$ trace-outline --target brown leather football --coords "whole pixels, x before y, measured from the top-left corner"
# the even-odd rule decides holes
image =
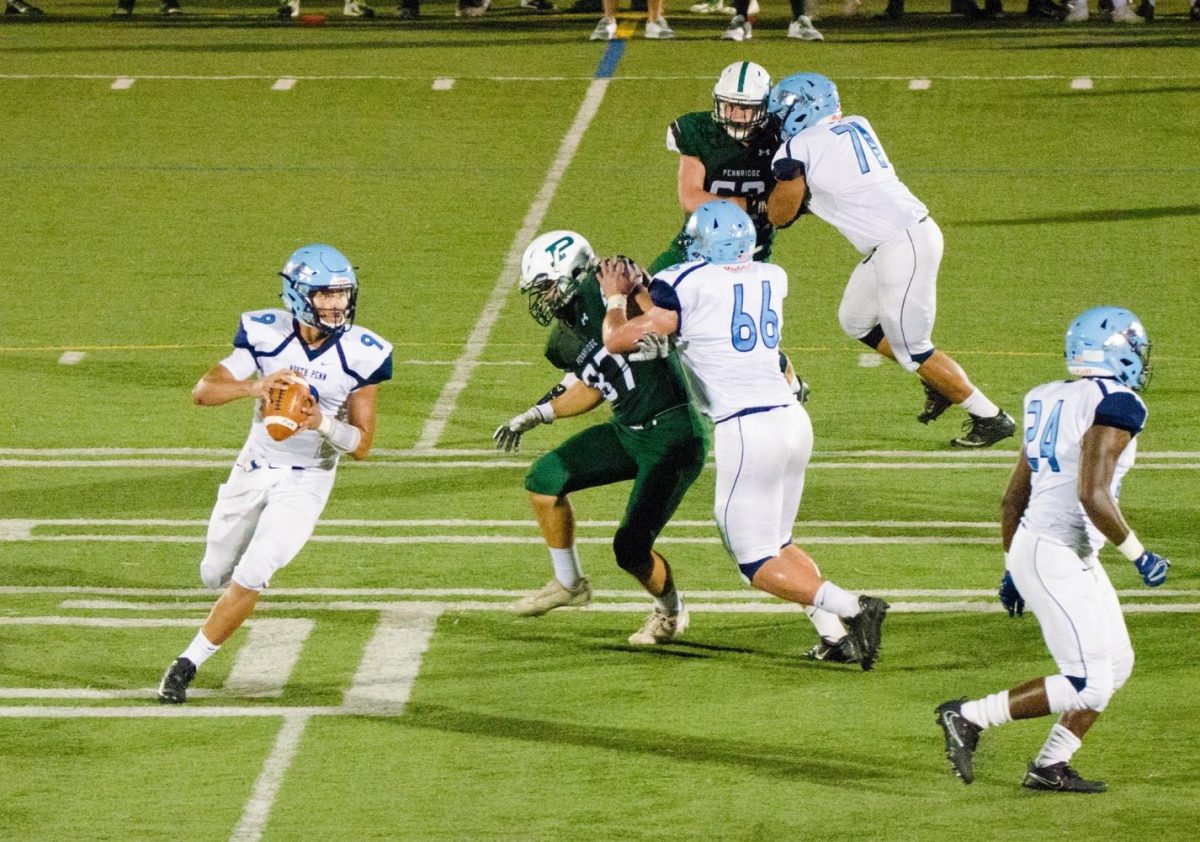
[[[263,404],[263,419],[268,433],[274,441],[281,441],[290,437],[300,430],[305,417],[302,409],[310,398],[309,387],[304,381],[296,380],[269,389]]]

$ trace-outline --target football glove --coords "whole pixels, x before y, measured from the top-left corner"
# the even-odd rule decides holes
[[[638,339],[635,344],[635,349],[626,356],[627,360],[631,362],[645,362],[660,358],[665,358],[669,356],[671,351],[671,341],[670,337],[651,332]]]
[[[1144,551],[1133,563],[1146,586],[1151,587],[1158,587],[1164,583],[1171,563],[1165,558],[1149,551]]]
[[[1010,618],[1023,616],[1025,606],[1025,602],[1015,585],[1010,572],[1006,571],[1000,582],[998,596]]]
[[[514,452],[519,450],[520,441],[523,434],[529,430],[543,423],[552,423],[556,415],[548,403],[536,405],[498,427],[492,436],[497,449],[507,452]]]
[[[801,378],[798,374],[794,374],[794,382],[789,385],[798,402],[802,405],[806,404],[811,393],[811,388],[809,384]]]

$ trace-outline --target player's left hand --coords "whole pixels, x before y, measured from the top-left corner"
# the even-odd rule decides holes
[[[553,411],[549,409],[549,404],[540,404],[534,406],[498,427],[492,436],[497,449],[507,452],[516,452],[519,448],[521,438],[524,433],[543,423],[550,423],[554,420]]]
[[[1000,582],[998,596],[1010,618],[1023,616],[1025,606],[1025,602],[1015,585],[1010,572],[1006,570]]]
[[[1171,564],[1169,560],[1150,551],[1145,551],[1133,562],[1145,585],[1149,587],[1158,587],[1165,582]]]
[[[627,355],[627,360],[634,362],[642,362],[669,357],[671,350],[671,337],[649,332],[637,340],[635,344],[635,350]]]

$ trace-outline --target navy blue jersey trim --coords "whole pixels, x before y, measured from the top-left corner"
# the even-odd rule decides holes
[[[707,262],[700,262],[695,266],[681,273],[671,284],[671,289],[677,289],[680,283],[691,274],[707,265]]]
[[[1135,436],[1143,429],[1147,415],[1145,407],[1137,397],[1127,392],[1108,392],[1097,406],[1093,424],[1113,427],[1126,431]]]

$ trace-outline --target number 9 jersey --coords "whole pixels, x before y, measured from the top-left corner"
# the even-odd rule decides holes
[[[1137,434],[1143,429],[1147,416],[1146,406],[1135,392],[1112,378],[1088,378],[1077,380],[1057,381],[1034,387],[1025,397],[1025,434],[1024,453],[1031,470],[1031,497],[1020,522],[1023,527],[1040,537],[1069,547],[1083,559],[1089,558],[1103,546],[1106,539],[1088,518],[1078,497],[1079,471],[1083,437],[1093,425],[1111,426],[1129,432],[1133,437],[1120,456],[1115,467],[1111,490],[1114,498],[1118,497],[1122,478],[1134,464],[1137,448]]]

